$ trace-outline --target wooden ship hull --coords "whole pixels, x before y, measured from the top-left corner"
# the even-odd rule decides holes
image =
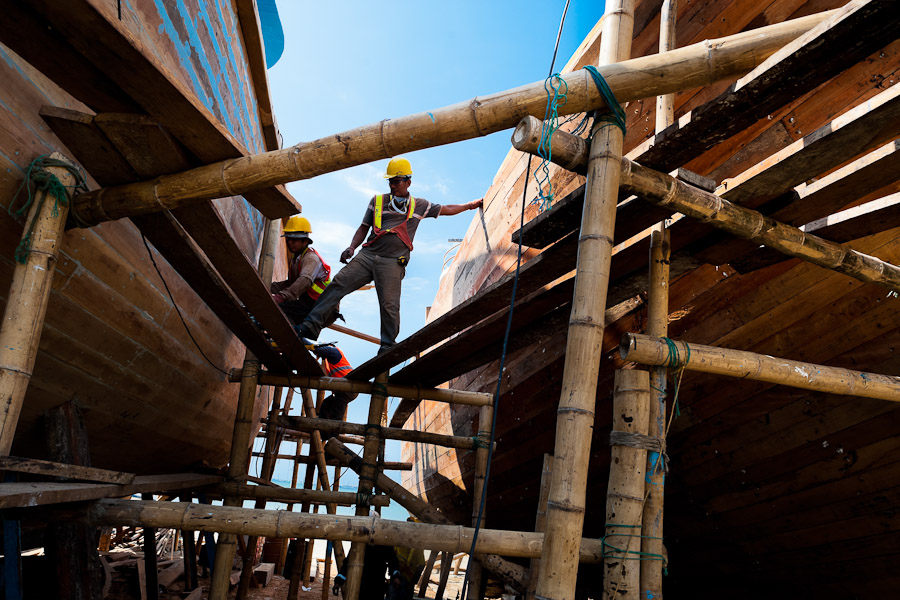
[[[204,162],[277,148],[278,144],[265,84],[265,64],[253,2],[236,2],[234,13],[202,2],[166,3],[139,1],[126,5],[88,0],[60,4],[53,2],[7,3],[0,18],[0,68],[4,84],[0,88],[0,162],[0,202],[6,209],[25,200],[16,196],[28,164],[40,155],[58,151],[85,169],[89,189],[149,178]],[[94,466],[140,474],[170,473],[196,466],[220,467],[227,461],[238,391],[219,370],[241,365],[245,347],[185,279],[172,251],[175,230],[127,219],[66,231],[54,277],[40,348],[18,425],[11,454],[39,458],[46,455],[41,417],[44,411],[74,399],[84,414]],[[266,220],[246,197],[217,199],[201,222],[213,235],[227,237],[247,262],[256,265]],[[0,218],[0,282],[4,306],[14,266],[13,255],[24,226],[4,210]],[[294,207],[282,187],[278,193],[285,206]],[[142,236],[153,244],[154,267]]]
[[[894,564],[900,552],[898,407],[897,403],[705,374],[687,369],[670,375],[665,500],[666,594],[672,597],[789,597],[850,598],[895,595],[900,584]],[[710,180],[720,195],[780,220],[893,264],[900,262],[900,233],[897,87],[900,47],[895,30],[864,48],[847,40],[866,37],[866,29],[810,51],[790,67],[790,53],[772,68],[779,83],[770,86],[763,76],[725,81],[675,96],[675,125],[655,133],[656,98],[627,103],[626,156],[665,173],[681,167]],[[649,230],[653,223],[670,216],[671,256],[668,338],[890,376],[900,373],[898,299],[888,289],[764,249],[648,205],[620,200],[590,457],[584,538],[603,538],[610,465],[613,371],[640,367],[622,360],[617,350],[623,333],[646,331]],[[536,204],[526,206],[523,264],[538,263],[542,252],[569,266],[518,297],[497,407],[496,448],[489,471],[486,528],[528,530],[534,526],[546,456],[553,453],[572,298],[574,251],[550,254],[578,234],[585,177],[551,164],[555,209],[539,215]],[[515,268],[520,205],[538,194],[526,168],[529,155],[511,149],[485,196],[486,231],[474,220],[429,312],[431,322],[507,283]],[[390,377],[392,381],[492,392],[497,388],[506,315],[452,331],[456,336]],[[843,2],[711,0],[678,3],[675,30],[677,48],[842,6]],[[474,452],[405,443],[402,458],[415,464],[402,483],[459,523],[471,523]],[[471,437],[486,429],[476,408],[426,401],[397,412],[391,425]],[[636,2],[632,58],[658,52],[661,1]],[[564,73],[597,61],[600,24],[568,63]],[[583,564],[579,570],[580,594],[601,578],[601,568]],[[834,72],[820,74],[822,64],[833,64]]]

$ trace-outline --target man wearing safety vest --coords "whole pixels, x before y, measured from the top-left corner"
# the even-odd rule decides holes
[[[331,271],[329,266],[312,247],[311,228],[309,221],[302,216],[292,216],[284,226],[283,233],[288,251],[292,254],[289,265],[287,280],[272,283],[271,287],[272,297],[292,323],[297,325],[305,319],[322,293],[331,281]],[[331,324],[338,316],[336,304],[326,317],[325,324]]]
[[[343,352],[333,344],[318,344],[313,346],[312,350],[314,354],[325,361],[325,369],[328,377],[337,378],[343,378],[351,371],[352,367]],[[321,419],[340,420],[345,420],[345,415],[348,404],[357,397],[357,393],[335,391],[324,399],[317,415]],[[333,436],[324,432],[321,434],[323,443]]]
[[[328,312],[346,295],[373,281],[378,295],[381,317],[381,343],[379,354],[385,351],[395,344],[400,326],[400,304],[401,284],[413,245],[413,239],[420,221],[425,218],[457,214],[482,207],[482,199],[464,204],[440,205],[409,195],[412,171],[409,161],[403,158],[394,158],[389,162],[385,176],[388,181],[391,193],[375,196],[369,203],[361,225],[355,233],[350,245],[341,255],[341,261],[349,264],[339,272],[298,330],[301,336],[315,340],[326,323]],[[354,258],[352,257],[361,243],[362,251]],[[366,244],[362,243],[371,228]]]

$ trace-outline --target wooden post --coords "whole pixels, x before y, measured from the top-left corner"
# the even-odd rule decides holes
[[[303,440],[297,438],[296,443],[295,454],[295,460],[292,473],[291,489],[297,489],[297,484],[300,461],[298,460],[302,453]],[[285,537],[278,563],[276,565],[276,573],[283,576],[286,564],[287,554],[291,539]],[[292,512],[294,504],[288,502],[286,511]],[[286,408],[285,413],[288,413]]]
[[[441,560],[439,582],[435,596],[435,600],[443,600],[445,590],[452,565],[452,561],[453,553],[445,551],[441,555]]]
[[[226,197],[303,179],[416,150],[470,139],[513,127],[526,114],[542,117],[546,107],[546,92],[542,81],[404,117],[386,120],[317,140],[258,155],[223,161],[177,174],[158,177],[151,181],[107,188],[81,196],[74,209],[82,222],[96,224],[104,221],[175,208],[195,200]],[[601,71],[620,103],[695,88],[748,72],[773,53],[832,14],[828,11],[814,15],[684,47],[670,52],[634,59],[623,65],[607,65]],[[560,116],[601,108],[605,105],[589,74],[581,69],[563,76],[567,83],[567,102],[558,109]],[[607,21],[617,20],[613,14],[606,17]]]
[[[663,561],[653,558],[662,555],[664,484],[666,466],[663,462],[665,445],[666,395],[666,366],[654,366],[649,369],[649,383],[650,395],[648,424],[648,436],[660,440],[660,451],[648,451],[647,456],[646,499],[644,507],[641,544],[644,560],[640,561],[641,598],[662,598]],[[663,337],[667,336],[669,284],[669,259],[670,255],[669,232],[664,223],[651,233],[648,316],[647,332],[652,336]]]
[[[433,571],[435,562],[439,552],[435,550],[430,550],[428,559],[419,582],[418,595],[419,598],[426,598],[426,595],[432,571]]]
[[[383,372],[376,377],[371,395],[363,451],[363,462],[359,471],[359,481],[358,492],[362,501],[358,501],[356,508],[356,516],[366,516],[369,512],[369,503],[364,499],[373,494],[377,477],[379,473],[376,462],[380,442],[381,420],[386,401],[386,393],[385,385],[388,379],[388,372]],[[344,592],[344,600],[357,600],[359,596],[365,549],[365,543],[352,543],[349,558],[347,576]]]
[[[16,262],[7,298],[6,307],[0,327],[0,409],[0,455],[9,455],[25,395],[37,354],[59,251],[63,241],[63,234],[69,209],[69,202],[63,203],[44,190],[39,190],[28,213],[23,240],[30,235],[31,249],[23,264]],[[71,198],[75,178],[70,171],[61,167],[50,167],[45,170],[58,179],[67,190],[67,197]],[[53,153],[50,158],[56,160],[66,160],[60,153]]]
[[[194,531],[182,530],[184,571],[185,579],[184,591],[191,591],[198,587],[197,576],[196,549]],[[191,503],[192,499],[191,494],[187,494],[180,497],[180,501]]]
[[[481,407],[479,415],[479,429],[477,436],[479,443],[476,450],[476,457],[473,487],[472,527],[484,527],[486,518],[483,513],[479,522],[479,512],[484,492],[486,471],[488,467],[489,447],[491,440],[491,429],[494,411],[493,406],[489,405]],[[470,600],[481,600],[484,583],[484,576],[481,564],[473,560],[469,562],[468,592],[466,597]]]
[[[48,559],[55,568],[58,597],[76,600],[93,600],[102,589],[104,571],[98,552],[99,531],[95,528],[74,522],[66,522],[48,526],[46,547]],[[47,452],[50,459],[58,462],[90,467],[90,455],[85,424],[75,398],[44,413],[43,418],[45,427]]]
[[[153,527],[143,527],[143,561],[145,569],[145,578],[144,583],[146,592],[141,595],[149,600],[159,600],[158,570],[157,559],[157,550],[156,537],[157,529]],[[142,499],[146,501],[153,501],[153,494],[141,494]]]
[[[579,561],[573,559],[582,536],[586,484],[591,439],[608,288],[624,132],[610,123],[596,120],[593,131],[576,270],[576,281],[569,327],[561,397],[558,412],[554,454],[555,460],[547,509],[546,539],[542,552],[536,596],[554,600],[573,600]],[[634,0],[609,0],[604,18],[599,63],[608,65],[627,59],[630,54],[633,24]]]
[[[253,416],[257,395],[257,376],[261,365],[251,351],[247,350],[243,366],[227,475],[229,480],[244,483],[246,476],[246,469],[252,448],[251,432],[253,427]],[[209,594],[209,600],[225,600],[229,591],[231,573],[236,547],[236,536],[228,534],[219,534],[216,550],[216,559],[212,571]],[[271,220],[268,225],[263,239],[259,262],[259,277],[265,282],[271,282],[274,265],[275,250],[281,225],[280,220]],[[242,499],[238,497],[226,497],[222,503],[226,506],[242,506]]]
[[[541,478],[537,513],[535,523],[535,532],[544,533],[546,521],[546,514],[550,483],[553,465],[553,457],[549,454],[544,454],[543,466]],[[526,592],[526,600],[535,600],[535,593],[540,565],[540,558],[534,558],[530,560],[529,577]]]
[[[615,385],[613,401],[613,426],[610,438],[611,450],[611,465],[606,510],[606,543],[604,561],[604,599],[636,600],[640,594],[640,564],[638,560],[641,546],[641,525],[644,497],[644,480],[647,457],[647,450],[640,447],[648,432],[649,378],[647,371],[633,370],[617,370],[615,374]]]

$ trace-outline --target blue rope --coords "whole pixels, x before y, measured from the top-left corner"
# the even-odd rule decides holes
[[[552,156],[551,139],[553,134],[559,127],[558,107],[566,105],[568,88],[566,82],[558,72],[549,76],[545,81],[544,87],[547,94],[547,99],[538,152],[541,162],[533,174],[538,186],[538,196],[532,200],[530,204],[538,204],[540,213],[551,208],[554,196],[553,189],[549,168]],[[543,191],[546,185],[547,193]]]

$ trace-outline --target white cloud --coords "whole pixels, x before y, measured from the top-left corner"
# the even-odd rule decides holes
[[[342,178],[345,185],[355,192],[357,192],[368,198],[378,193],[374,184],[381,180],[383,174],[381,169],[373,164],[365,164],[343,173]]]

